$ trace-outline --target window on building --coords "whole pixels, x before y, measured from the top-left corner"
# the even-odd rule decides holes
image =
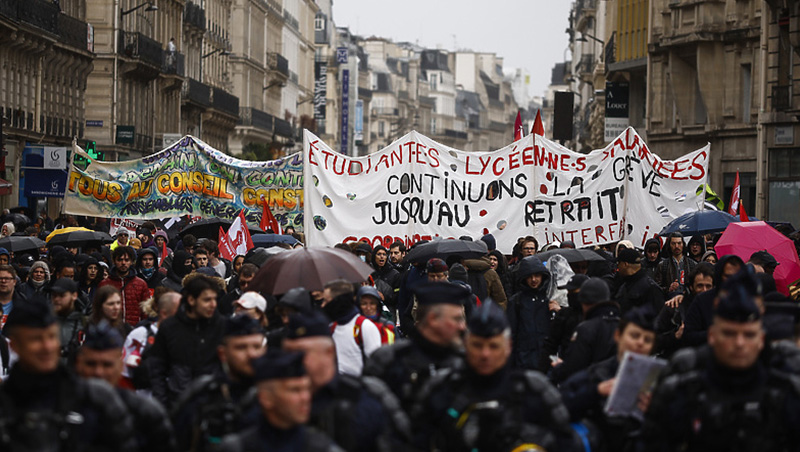
[[[751,121],[751,116],[750,112],[751,108],[752,84],[752,70],[750,64],[745,64],[741,66],[742,80],[742,103],[741,101],[742,109],[742,121],[748,125]]]
[[[436,118],[431,118],[431,132],[430,130],[431,135],[435,135],[437,133],[436,122]]]
[[[318,13],[315,18],[314,26],[315,31],[325,31],[325,26],[326,18],[324,14]]]
[[[800,224],[800,149],[786,148],[788,149],[772,149],[769,154],[769,167],[768,171],[769,179],[768,214],[768,219],[772,221],[786,221],[796,225]]]
[[[439,78],[437,73],[431,73],[429,77],[430,87],[431,91],[438,91],[438,86]]]
[[[742,202],[749,216],[755,215],[756,187],[756,172],[740,172],[740,202]],[[723,174],[723,199],[728,209],[728,204],[730,200],[736,176],[736,172],[726,173]]]
[[[384,137],[385,135],[385,122],[383,121],[379,121],[378,124],[378,133],[379,137]]]

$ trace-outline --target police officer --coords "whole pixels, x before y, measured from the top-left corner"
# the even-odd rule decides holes
[[[643,443],[650,450],[672,451],[679,450],[695,451],[718,450],[745,451],[773,451],[796,450],[800,444],[800,433],[796,427],[800,421],[800,377],[770,367],[759,355],[766,344],[760,309],[744,284],[735,284],[722,291],[708,335],[709,354],[695,354],[706,357],[705,362],[699,362],[691,369],[666,375],[657,387],[646,415]]]
[[[470,315],[465,342],[465,367],[443,370],[432,377],[420,393],[412,413],[415,446],[425,449],[462,451],[467,450],[511,451],[516,450],[567,450],[573,445],[573,437],[568,421],[568,414],[556,389],[538,371],[512,369],[508,362],[511,352],[511,332],[505,313],[496,303],[488,299]]]
[[[79,376],[86,378],[97,378],[105,381],[113,386],[133,417],[137,450],[144,452],[167,452],[177,450],[171,423],[164,408],[153,399],[141,396],[132,391],[119,386],[123,367],[122,354],[123,340],[118,330],[112,327],[104,320],[100,324],[90,326],[87,330],[84,342],[77,355],[75,369]]]
[[[593,445],[592,450],[623,451],[632,444],[632,438],[642,426],[638,420],[626,417],[607,417],[604,411],[604,406],[615,384],[615,379],[619,364],[626,352],[648,355],[652,352],[655,340],[654,322],[652,314],[647,308],[634,308],[623,316],[613,334],[613,338],[617,351],[615,356],[594,364],[570,377],[559,388],[565,405],[569,411],[571,420],[576,423],[584,423],[576,428]],[[646,403],[647,396],[643,396],[642,404]]]
[[[461,336],[465,328],[464,305],[471,297],[471,292],[462,286],[445,282],[424,282],[416,285],[413,290],[418,302],[416,314],[417,322],[416,328],[409,336],[409,340],[401,340],[392,345],[378,348],[366,363],[363,374],[380,378],[395,394],[406,412],[411,407],[417,392],[431,375],[438,369],[450,367],[460,362],[461,353]]]
[[[264,354],[265,350],[264,337],[260,324],[248,315],[238,315],[228,319],[225,325],[222,342],[217,349],[220,367],[215,374],[201,377],[195,380],[180,397],[172,413],[180,450],[204,451],[209,449],[209,445],[217,443],[223,436],[253,425],[257,422],[258,414],[256,392],[254,386],[252,360]]]
[[[11,348],[19,358],[0,388],[0,451],[134,451],[136,446],[133,435],[133,421],[125,406],[113,389],[105,381],[80,379],[71,373],[59,362],[61,345],[55,316],[45,300],[37,297],[16,305],[6,321],[3,333],[11,339]]]
[[[311,418],[309,424],[327,434],[340,446],[349,451],[376,451],[387,450],[401,443],[408,442],[409,420],[400,408],[398,400],[379,378],[366,376],[360,378],[337,373],[336,354],[327,318],[318,313],[304,315],[294,314],[289,316],[288,333],[282,344],[284,350],[305,352],[304,363],[311,381],[313,394]]]
[[[253,362],[255,377],[257,382],[258,400],[262,413],[257,424],[238,433],[226,436],[220,445],[219,450],[227,452],[288,451],[305,451],[309,452],[341,450],[327,436],[313,428],[305,425],[309,419],[311,411],[311,379],[307,374],[303,363],[304,353],[271,350]]]

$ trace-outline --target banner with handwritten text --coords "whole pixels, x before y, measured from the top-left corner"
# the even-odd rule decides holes
[[[708,146],[673,161],[663,160],[653,153],[632,127],[606,147],[587,154],[576,153],[540,136],[529,135],[501,149],[491,152],[463,152],[438,143],[416,132],[411,132],[380,151],[363,157],[350,157],[336,152],[309,131],[305,132],[303,149],[307,242],[311,245],[331,245],[352,240],[361,240],[386,246],[398,239],[410,244],[422,239],[468,236],[476,239],[487,233],[493,234],[501,251],[508,254],[519,237],[534,235],[541,244],[571,240],[579,247],[604,244],[627,238],[640,247],[670,221],[684,213],[702,208],[703,200],[696,189],[706,183],[709,152]]]
[[[283,227],[294,226],[296,230],[303,230],[303,175],[301,154],[295,154],[279,160],[260,162],[238,160],[211,147],[194,137],[186,136],[173,145],[155,154],[136,160],[113,162],[91,160],[81,169],[74,162],[69,175],[65,199],[65,211],[70,214],[129,219],[147,219],[168,218],[185,215],[204,218],[234,219],[243,208],[249,225],[258,225],[263,211],[262,203],[266,202]],[[88,155],[79,147],[73,146],[73,154],[89,159]]]

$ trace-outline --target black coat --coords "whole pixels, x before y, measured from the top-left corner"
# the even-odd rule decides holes
[[[547,373],[551,367],[551,361],[549,357],[552,355],[567,356],[568,351],[573,342],[572,339],[575,330],[583,319],[583,315],[580,306],[568,306],[559,310],[551,321],[549,331],[544,343],[544,351],[540,357],[540,371]]]
[[[145,397],[127,389],[117,388],[118,394],[132,416],[136,433],[136,439],[139,451],[146,452],[169,452],[177,450],[176,443],[171,423],[164,408],[156,401],[148,397]]]
[[[665,302],[664,295],[654,280],[650,278],[646,269],[642,268],[636,273],[626,278],[623,278],[623,282],[616,295],[615,301],[619,304],[621,311],[621,315],[634,308],[646,306],[651,310],[653,316],[657,315],[663,307]]]
[[[562,363],[551,371],[551,379],[557,383],[562,382],[574,374],[587,368],[591,365],[615,355],[616,351],[616,345],[613,339],[614,333],[619,324],[620,310],[616,303],[603,303],[592,307],[586,314],[585,320],[579,324],[575,331],[572,344]]]
[[[148,367],[154,397],[168,408],[176,401],[180,393],[197,377],[214,373],[218,364],[216,347],[221,342],[224,324],[224,320],[216,311],[211,319],[190,319],[186,312],[186,307],[183,303],[176,314],[162,322],[148,356]]]
[[[538,258],[532,256],[524,259],[519,264],[517,273],[520,283],[521,291],[511,297],[508,303],[507,314],[512,333],[513,348],[511,358],[511,362],[514,367],[534,370],[538,369],[540,359],[544,349],[544,341],[549,331],[551,315],[547,293],[551,274]],[[531,275],[537,273],[543,274],[542,282],[538,289],[532,289],[525,284],[525,279]]]

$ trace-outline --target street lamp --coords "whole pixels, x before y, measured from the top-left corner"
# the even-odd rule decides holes
[[[121,12],[121,16],[123,17],[137,10],[146,6],[145,12],[153,12],[158,10],[158,7],[154,4],[150,2],[146,2],[139,5],[128,10],[125,10]]]
[[[204,59],[213,55],[219,52],[221,56],[227,56],[231,54],[232,53],[225,49],[216,49],[206,54],[201,56],[201,59]]]
[[[587,37],[599,43],[603,46],[606,45],[604,41],[599,39],[594,36],[590,35],[586,33],[581,33],[581,37],[577,38],[576,41],[581,42],[588,42]]]

